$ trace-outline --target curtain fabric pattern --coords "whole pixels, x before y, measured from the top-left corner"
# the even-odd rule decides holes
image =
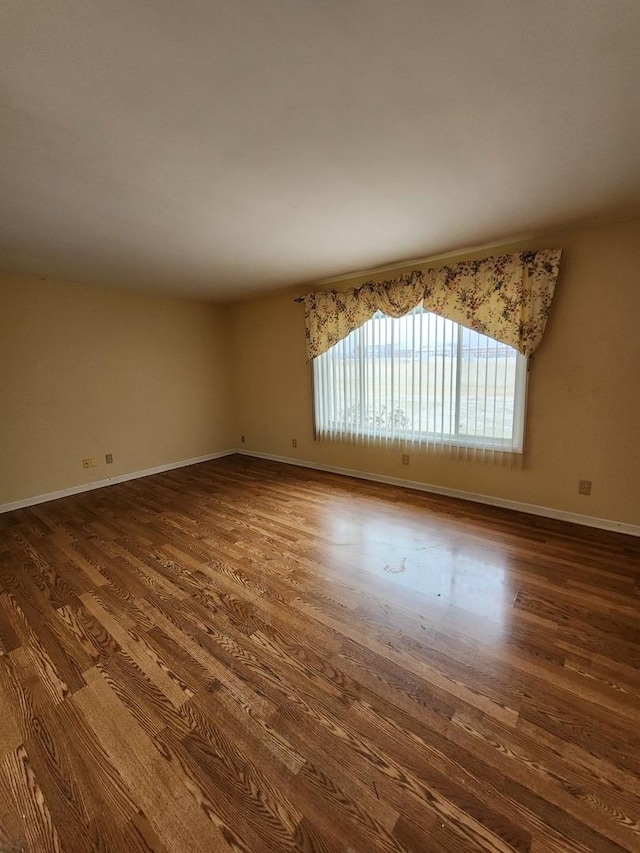
[[[384,282],[368,282],[357,288],[344,291],[325,290],[310,293],[304,296],[307,350],[309,360],[325,352],[380,311],[391,317],[402,317],[423,302],[425,309],[511,346],[526,356],[532,355],[542,339],[554,293],[562,249],[530,251],[493,257],[478,261],[464,261],[453,266],[417,271]]]

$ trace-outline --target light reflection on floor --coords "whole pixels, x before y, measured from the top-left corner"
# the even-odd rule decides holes
[[[337,500],[327,511],[331,540],[327,545],[327,557],[339,564],[347,562],[378,577],[422,594],[440,605],[450,606],[476,614],[502,625],[508,620],[516,591],[502,552],[491,550],[490,542],[483,543],[482,547],[461,533],[459,544],[452,546],[450,529],[446,537],[438,535],[437,518],[418,511],[407,513],[406,508],[396,510],[387,504],[381,512],[375,506],[351,504]]]

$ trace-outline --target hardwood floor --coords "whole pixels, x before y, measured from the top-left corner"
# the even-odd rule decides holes
[[[532,851],[538,853],[640,851],[640,541],[457,501],[246,458],[230,457],[0,516],[0,851],[161,851],[184,853],[223,851]]]

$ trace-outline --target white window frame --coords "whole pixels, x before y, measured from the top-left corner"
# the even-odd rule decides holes
[[[375,430],[343,428],[338,424],[319,423],[322,406],[318,406],[318,392],[321,381],[320,356],[313,360],[313,417],[316,437],[329,434],[332,439],[341,440],[356,440],[361,439],[367,442],[379,441],[384,444],[390,441],[398,441],[407,446],[429,446],[433,445],[486,450],[520,454],[524,453],[524,444],[528,382],[528,359],[514,349],[516,357],[514,385],[514,404],[511,439],[480,438],[476,436],[459,432],[459,420],[457,415],[454,419],[456,433],[452,435],[429,432],[424,432],[418,437],[415,430],[392,428],[384,430]],[[456,413],[460,404],[460,394],[459,379],[461,372],[464,326],[455,322],[457,338],[456,371],[457,378],[455,403]],[[361,357],[364,349],[359,347],[358,352]]]

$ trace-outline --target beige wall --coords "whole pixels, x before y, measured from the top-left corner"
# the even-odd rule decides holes
[[[530,373],[526,449],[522,470],[471,461],[439,459],[412,451],[410,467],[401,466],[401,451],[313,442],[310,368],[305,362],[303,307],[291,301],[293,293],[232,305],[237,424],[237,440],[245,433],[247,449],[447,487],[632,524],[640,524],[640,330],[640,219],[627,222],[567,231],[491,250],[491,254],[522,248],[564,247],[561,272],[546,336],[533,361]],[[590,497],[577,495],[578,479],[592,479],[594,489]],[[365,279],[354,278],[333,286],[354,286]],[[386,272],[376,278],[389,278],[394,273]],[[291,438],[297,438],[297,449],[292,449]]]
[[[240,446],[240,434],[246,435],[246,449],[503,498],[633,524],[640,524],[640,334],[635,327],[640,313],[640,220],[563,232],[490,250],[563,246],[561,273],[546,336],[531,366],[526,452],[522,469],[470,461],[440,459],[412,450],[410,467],[402,466],[399,451],[313,441],[310,366],[305,362],[303,308],[292,301],[293,292],[225,307],[147,296],[116,290],[0,274],[0,504]],[[579,477],[594,481],[590,498],[577,495]],[[83,471],[81,459],[96,456],[98,468]],[[333,286],[357,285],[364,278],[351,278]],[[106,467],[103,454],[114,453],[114,464]]]
[[[227,308],[135,294],[123,291],[0,274],[0,504],[22,499],[160,465],[196,457],[233,447]],[[100,465],[92,470],[82,470],[81,458],[94,456]],[[112,452],[115,464],[106,466],[104,455]]]

